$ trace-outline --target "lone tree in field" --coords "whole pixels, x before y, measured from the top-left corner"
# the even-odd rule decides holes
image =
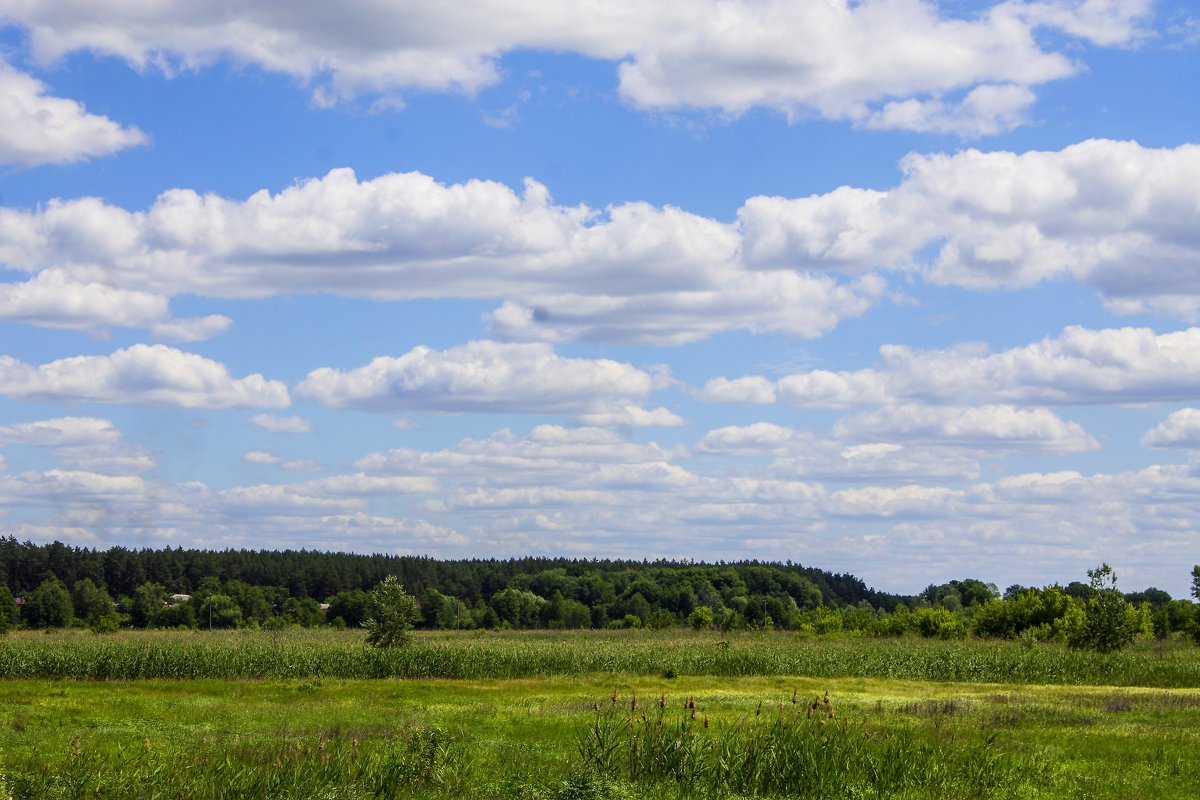
[[[1192,577],[1192,595],[1198,600],[1200,600],[1200,565],[1193,566]]]
[[[406,592],[396,576],[387,576],[370,593],[369,616],[363,623],[368,632],[367,642],[374,647],[386,647],[403,646],[411,640],[411,632],[415,623],[420,617],[420,606],[416,598]]]
[[[1093,650],[1103,653],[1115,652],[1131,643],[1139,628],[1139,619],[1135,608],[1126,601],[1123,594],[1116,588],[1117,575],[1111,566],[1105,563],[1099,567],[1087,572],[1093,592],[1085,607],[1083,623],[1068,636],[1068,644],[1073,647]]]

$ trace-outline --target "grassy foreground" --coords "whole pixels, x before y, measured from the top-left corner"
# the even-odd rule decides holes
[[[487,672],[486,656],[511,650],[532,658],[527,677],[349,678],[298,672],[298,677],[99,680],[10,678],[0,682],[0,799],[39,798],[462,798],[725,798],[758,796],[850,798],[1188,798],[1200,796],[1200,773],[1193,764],[1200,747],[1200,690],[1075,682],[1061,669],[1053,681],[966,681],[827,674],[817,677],[764,669],[796,664],[801,654],[826,649],[828,670],[841,663],[862,671],[907,668],[923,671],[943,662],[1020,664],[1025,648],[901,641],[801,642],[779,635],[721,640],[682,634],[655,642],[655,636],[525,635],[421,637],[417,647],[443,653],[443,668],[467,651],[471,670]],[[218,653],[241,648],[351,648],[352,637],[254,634],[91,637],[71,634],[9,638],[0,648],[96,654],[90,648],[212,647]],[[1186,675],[1196,648],[1149,648],[1126,654],[1112,663],[1129,675]],[[559,656],[571,667],[555,674],[547,666],[555,649],[580,651]],[[727,661],[676,652],[707,645]],[[500,674],[520,665],[514,655],[489,667]],[[686,670],[715,665],[742,670],[732,674]],[[583,670],[597,658],[609,659],[615,668]],[[1071,655],[1053,648],[1035,648],[1032,652]]]

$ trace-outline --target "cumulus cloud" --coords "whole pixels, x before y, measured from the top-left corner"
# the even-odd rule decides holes
[[[399,357],[378,357],[365,366],[346,372],[329,368],[314,369],[297,388],[298,393],[332,408],[354,408],[384,412],[419,410],[439,412],[503,412],[564,414],[614,425],[679,425],[679,418],[665,409],[646,410],[629,402],[646,396],[655,386],[655,377],[624,362],[560,357],[547,344],[477,341],[442,351],[420,346]]]
[[[101,444],[106,445],[115,443],[120,438],[120,432],[109,420],[91,417],[64,417],[60,418],[0,426],[0,446],[18,444],[47,447],[80,446]]]
[[[933,446],[922,442],[871,441],[855,443],[834,436],[823,436],[772,423],[759,422],[743,426],[726,426],[709,431],[696,444],[696,453],[726,457],[769,458],[768,473],[772,475],[840,482],[911,482],[921,480],[976,480],[981,473],[980,460],[985,452],[973,444],[955,443],[951,446]]]
[[[128,475],[148,471],[158,465],[153,454],[141,447],[119,444],[120,432],[109,420],[91,417],[64,417],[60,418],[0,426],[0,446],[17,445],[54,448],[53,455],[72,473],[91,473],[107,475]]]
[[[845,372],[816,371],[787,376],[772,383],[764,378],[741,378],[737,380],[766,382],[780,400],[802,407],[843,408],[854,405],[874,405],[890,402],[951,403],[1088,405],[1114,403],[1150,403],[1183,401],[1200,397],[1200,327],[1160,334],[1145,328],[1091,329],[1070,325],[1058,336],[992,354],[981,344],[965,345],[945,350],[921,350],[901,345],[882,345],[879,364],[871,369]],[[700,396],[715,402],[746,402],[717,378],[709,382]],[[1022,412],[1026,423],[1049,423],[1048,412]]]
[[[92,325],[126,307],[133,322],[162,314],[160,298],[180,294],[250,298],[295,291],[387,299],[453,296],[501,301],[487,319],[497,337],[545,342],[563,338],[679,345],[732,329],[816,337],[865,312],[887,293],[880,269],[913,271],[931,282],[977,289],[1018,288],[1067,277],[1092,287],[1117,312],[1152,310],[1188,318],[1200,313],[1200,241],[1194,221],[1200,190],[1200,145],[1155,150],[1130,142],[1091,140],[1055,152],[938,154],[907,157],[901,183],[889,191],[846,187],[808,198],[749,197],[731,223],[634,201],[599,211],[553,204],[546,187],[529,180],[521,194],[494,182],[474,181],[446,186],[418,173],[386,175],[363,182],[344,169],[272,194],[262,191],[242,202],[180,189],[166,192],[146,211],[128,211],[91,198],[52,202],[36,210],[0,209],[0,262],[35,275],[9,313]],[[38,311],[36,287],[58,281],[69,287],[104,286],[127,294],[114,298],[97,291],[71,315]]]
[[[0,393],[14,400],[41,402],[98,402],[198,408],[264,407],[284,407],[290,403],[286,385],[257,374],[238,379],[232,377],[224,364],[163,345],[142,345],[138,344],[104,356],[79,356],[61,359],[38,366],[26,364],[10,356],[0,355]]]
[[[374,93],[377,105],[402,107],[401,93],[416,90],[474,92],[501,79],[500,56],[518,49],[547,49],[618,62],[619,92],[635,107],[650,109],[710,108],[734,115],[755,107],[771,108],[794,118],[816,116],[862,123],[885,101],[942,98],[983,86],[1035,86],[1071,75],[1081,68],[1064,54],[1040,46],[1033,34],[1044,26],[1099,45],[1122,45],[1136,38],[1150,11],[1149,2],[1101,0],[996,3],[971,16],[951,17],[926,0],[804,3],[707,0],[648,4],[631,0],[549,7],[533,0],[467,0],[451,5],[404,3],[382,7],[367,0],[351,0],[333,9],[316,2],[286,7],[209,3],[200,8],[180,0],[155,3],[109,2],[102,9],[86,3],[50,6],[21,0],[0,3],[0,14],[28,28],[33,55],[44,64],[81,49],[119,57],[140,68],[195,69],[223,58],[296,77],[310,85],[316,103],[325,106],[361,93]],[[968,131],[978,134],[1012,121],[983,115]],[[989,110],[962,103],[966,110],[945,112],[960,117]]]
[[[176,341],[196,341],[210,338],[225,331],[233,322],[223,315],[211,315],[203,318],[173,319],[170,315],[167,297],[133,289],[123,289],[97,282],[83,283],[74,281],[57,269],[45,269],[27,281],[0,283],[0,318],[41,327],[75,329],[103,335],[110,326],[148,328],[160,337]]]
[[[282,416],[264,413],[253,415],[250,419],[250,423],[257,427],[271,432],[294,433],[309,433],[312,429],[311,421],[298,415]]]
[[[1063,420],[1047,408],[1018,408],[1010,405],[990,404],[977,407],[960,407],[940,405],[903,404],[855,414],[840,419],[832,431],[835,436],[872,442],[910,441],[957,446],[997,447],[1048,452],[1074,452],[1097,449],[1100,444],[1077,423]]]
[[[388,175],[360,182],[350,170],[340,169],[277,193],[259,192],[243,202],[182,190],[167,191],[145,212],[131,212],[92,198],[52,202],[39,210],[0,209],[0,262],[28,272],[55,270],[59,280],[86,285],[98,283],[139,292],[138,299],[187,293],[206,296],[253,298],[296,292],[327,293],[384,300],[453,296],[504,300],[488,319],[494,333],[505,338],[548,341],[565,338],[668,344],[696,341],[723,330],[781,331],[811,338],[828,332],[842,319],[861,315],[882,297],[886,284],[871,274],[847,280],[790,269],[746,268],[739,255],[742,244],[738,226],[676,209],[632,202],[601,211],[553,204],[545,187],[528,180],[521,194],[495,182],[475,181],[446,186],[418,173]],[[140,311],[146,321],[163,309]]]
[[[321,471],[325,468],[313,459],[286,459],[267,451],[248,451],[243,456],[243,460],[249,463],[260,465],[280,466],[282,469],[304,471]]]
[[[1146,148],[1134,142],[1090,140],[1053,152],[1010,153],[969,150],[954,154],[910,155],[903,162],[905,178],[889,192],[843,187],[828,194],[798,199],[759,197],[749,199],[739,213],[749,265],[839,270],[853,274],[887,267],[915,270],[934,283],[981,289],[1028,287],[1052,279],[1072,278],[1096,289],[1115,311],[1124,312],[1151,310],[1192,318],[1200,311],[1200,238],[1193,220],[1200,197],[1200,147],[1190,144],[1171,149]]]
[[[1166,420],[1148,431],[1141,439],[1142,446],[1156,448],[1174,448],[1195,449],[1200,448],[1200,409],[1186,408],[1171,413]]]
[[[147,143],[147,137],[135,127],[123,127],[107,117],[88,113],[83,105],[73,100],[50,95],[46,86],[34,77],[14,69],[0,58],[0,162],[25,166],[66,163],[114,153],[127,148]],[[0,5],[0,20],[4,17],[4,8]]]

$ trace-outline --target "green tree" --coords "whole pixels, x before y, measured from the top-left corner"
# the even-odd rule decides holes
[[[1194,565],[1192,573],[1192,595],[1198,600],[1200,600],[1200,565]]]
[[[166,593],[165,588],[162,584],[154,582],[144,582],[136,588],[130,610],[132,623],[135,627],[142,628],[150,627],[155,624],[154,619],[157,613],[166,606]]]
[[[327,619],[332,622],[341,619],[346,627],[355,628],[361,627],[370,614],[370,595],[361,589],[353,589],[339,592],[328,599]]]
[[[95,632],[114,632],[119,625],[120,618],[117,614],[114,601],[105,589],[101,588],[89,578],[83,578],[75,583],[73,597],[74,612],[81,619]]]
[[[367,642],[374,647],[390,647],[406,645],[411,639],[412,630],[416,621],[420,619],[420,607],[416,598],[406,592],[396,575],[389,575],[372,590],[370,600],[370,615],[364,624],[368,631]]]
[[[193,606],[188,603],[178,603],[171,605],[162,605],[151,617],[148,625],[159,628],[197,628],[197,623]]]
[[[235,628],[240,626],[243,622],[242,610],[234,599],[228,595],[222,594],[210,594],[202,602],[199,611],[199,621],[201,626],[208,629],[217,628]]]
[[[25,622],[31,627],[48,628],[69,626],[74,618],[74,609],[70,593],[62,582],[56,578],[47,578],[28,597],[24,609]]]
[[[1068,644],[1073,647],[1095,650],[1104,653],[1114,652],[1130,644],[1143,625],[1142,615],[1136,607],[1130,605],[1116,588],[1117,577],[1111,566],[1105,563],[1099,567],[1088,572],[1092,594],[1084,610],[1083,623],[1068,634]]]
[[[11,591],[6,585],[0,584],[0,635],[4,634],[16,627],[18,619],[18,614],[19,610],[14,597]]]
[[[713,625],[714,617],[713,609],[706,605],[699,605],[694,608],[692,612],[688,615],[687,622],[696,630],[706,630]]]

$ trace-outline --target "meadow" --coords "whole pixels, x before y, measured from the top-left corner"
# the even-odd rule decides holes
[[[365,648],[360,631],[290,631],[279,632],[18,633],[0,641],[0,798],[280,798],[475,797],[483,798],[888,797],[1170,798],[1200,796],[1194,753],[1200,751],[1200,649],[1191,644],[1145,643],[1109,656],[1007,642],[799,638],[781,631],[724,635],[674,631],[419,633],[411,647],[388,651]]]

